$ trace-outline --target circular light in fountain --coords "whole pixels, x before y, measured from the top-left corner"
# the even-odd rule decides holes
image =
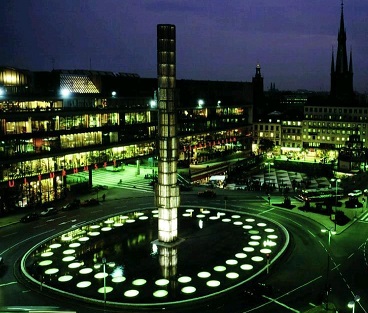
[[[240,218],[242,216],[238,215],[232,215],[231,218],[236,219]]]
[[[218,272],[222,272],[226,271],[226,267],[224,266],[215,266],[214,269],[214,271]]]
[[[243,251],[248,252],[253,252],[254,250],[254,248],[252,247],[245,247],[244,246]]]
[[[55,244],[51,244],[50,247],[51,249],[55,249],[61,247],[61,244],[59,243],[53,243]]]
[[[73,239],[73,237],[68,235],[63,235],[61,238],[62,241],[69,241]]]
[[[265,249],[261,249],[260,252],[264,254],[268,254],[272,252],[272,250],[267,248],[263,248]]]
[[[84,242],[88,241],[89,239],[89,237],[82,237],[78,239],[79,241]]]
[[[79,273],[85,275],[83,274],[88,274],[92,272],[94,270],[91,268],[82,268],[84,269],[80,269],[79,272]]]
[[[239,277],[239,274],[235,272],[230,272],[226,274],[226,277],[230,279],[235,279]]]
[[[265,227],[267,224],[262,222],[261,223],[257,223],[257,226],[261,227]]]
[[[191,277],[187,276],[183,276],[178,278],[178,282],[183,283],[187,283],[191,281],[192,279]]]
[[[41,257],[48,257],[53,255],[54,253],[50,251],[46,252],[41,253]]]
[[[197,276],[201,278],[207,278],[211,276],[212,275],[208,272],[204,272],[206,271],[202,272],[199,272]]]
[[[237,226],[239,226],[243,225],[243,222],[239,221],[235,221],[233,224]]]
[[[99,272],[100,273],[96,273],[94,276],[95,278],[100,279],[101,279],[108,276],[108,274],[107,273]]]
[[[195,217],[199,218],[203,218],[206,216],[203,214],[197,214],[197,216]]]
[[[239,267],[243,270],[252,270],[253,268],[254,267],[250,264],[244,264]]]
[[[104,287],[106,288],[102,287],[98,289],[98,293],[103,293],[101,294],[108,293],[109,293],[113,291],[113,287],[108,286]]]
[[[129,218],[129,216],[123,215],[119,217],[124,220],[130,219]]]
[[[182,216],[187,217],[191,217],[192,216],[191,213],[183,213]]]
[[[92,236],[96,236],[100,235],[100,232],[96,231],[92,231],[94,232],[89,232],[88,235],[94,237]]]
[[[251,260],[255,262],[259,262],[263,261],[264,258],[260,256],[255,256],[250,259],[253,259]]]
[[[141,216],[145,214],[141,212],[140,212],[136,212],[135,215],[137,216]]]
[[[248,233],[251,234],[259,234],[259,230],[249,230]]]
[[[226,260],[226,264],[230,265],[234,265],[238,264],[238,261],[234,259],[228,259],[230,260]]]
[[[76,248],[80,246],[81,244],[77,242],[69,244],[69,247],[72,248]]]
[[[194,293],[196,290],[196,288],[192,286],[187,286],[183,288],[182,287],[181,291],[186,294]]]
[[[112,228],[110,227],[102,227],[101,230],[102,231],[106,232],[112,230]]]
[[[129,290],[125,292],[124,291],[124,296],[126,297],[133,298],[131,297],[136,297],[139,293],[139,291],[137,290]]]
[[[267,240],[267,245],[271,247],[278,245],[276,243],[276,242],[269,240]]]
[[[42,266],[46,266],[51,265],[53,261],[51,260],[46,260],[39,262],[39,265]]]
[[[158,212],[158,210],[152,210],[153,215],[154,214],[157,214]]]
[[[145,285],[147,281],[144,279],[137,279],[133,281],[132,284],[136,286],[140,286]]]
[[[260,240],[261,238],[261,236],[257,235],[252,235],[250,238],[253,240]]]
[[[207,210],[203,210],[202,213],[205,214],[210,214],[211,211]]]
[[[96,229],[100,228],[100,225],[91,225],[90,228],[92,229]]]
[[[68,266],[68,268],[77,268],[81,266],[83,264],[79,262],[72,262],[74,263],[70,263]]]
[[[113,224],[114,222],[114,220],[109,219],[103,222],[106,224]]]
[[[221,222],[229,223],[227,222],[231,222],[231,219],[227,218],[225,218],[221,220],[223,221]]]
[[[72,280],[73,276],[69,275],[63,275],[65,276],[60,276],[58,279],[59,282],[68,282],[68,281]]]
[[[63,253],[63,254],[68,255],[75,253],[75,250],[73,249],[66,249],[68,250],[64,250]]]
[[[90,286],[91,284],[91,282],[89,281],[83,281],[79,282],[76,286],[79,288],[86,288]]]
[[[113,278],[112,281],[112,282],[116,283],[120,283],[125,281],[126,279],[126,277],[122,276],[117,276]]]
[[[260,243],[257,241],[251,241],[247,243],[251,246],[258,246]]]
[[[139,216],[139,220],[147,220],[148,218],[148,216]]]
[[[239,253],[235,254],[235,257],[241,259],[243,259],[247,257],[247,254],[243,253]]]
[[[50,275],[57,274],[55,273],[59,272],[59,269],[57,268],[49,268],[51,269],[47,269],[45,272],[45,274]]]
[[[115,227],[120,227],[124,225],[125,224],[118,222],[116,222],[112,225]]]
[[[243,229],[251,229],[254,227],[250,225],[245,225],[244,224]]]
[[[209,219],[212,220],[216,220],[220,218],[217,216],[210,216]]]
[[[158,214],[154,214],[153,216],[154,218],[158,218],[160,216]]]
[[[220,286],[220,281],[216,280],[211,280],[209,281],[205,284],[209,287],[216,287]]]
[[[265,232],[271,233],[275,231],[275,230],[271,228],[267,228],[266,227]]]
[[[223,216],[227,214],[223,212],[222,212],[218,212],[217,215],[219,216]]]
[[[268,235],[267,238],[272,239],[276,239],[279,237],[276,235],[270,234],[272,235]]]
[[[246,222],[253,222],[256,220],[252,218],[248,218],[247,217]]]
[[[70,262],[74,260],[75,258],[75,256],[67,256],[61,259],[63,260],[61,261],[66,262]]]
[[[133,219],[128,219],[127,218],[126,223],[133,223],[136,221]]]
[[[167,279],[158,279],[160,280],[156,280],[155,283],[156,285],[160,286],[164,286],[169,284],[169,280]]]
[[[195,211],[193,210],[195,209],[186,209],[185,211],[190,213]]]
[[[168,291],[166,290],[155,290],[157,291],[153,292],[153,296],[157,298],[159,298],[166,297],[168,293]]]

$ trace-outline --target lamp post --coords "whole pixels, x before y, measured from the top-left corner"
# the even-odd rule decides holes
[[[352,313],[355,313],[355,304],[360,301],[360,297],[359,295],[355,295],[354,298],[354,300],[350,301],[349,300],[348,307],[352,309]]]
[[[270,183],[270,170],[271,164],[273,167],[274,163],[270,162],[266,162],[265,165],[268,165],[268,179]]]
[[[336,231],[332,230],[332,228],[328,229],[323,229],[320,231],[324,233],[328,232],[328,240],[327,263],[326,283],[326,311],[328,311],[328,307],[329,291],[329,280],[330,262],[330,253],[331,237],[336,234]]]
[[[336,216],[337,206],[338,190],[338,183],[342,181],[339,179],[333,179],[335,178],[331,179],[331,182],[335,182],[335,209],[334,211],[335,215],[334,220],[335,232],[336,230]]]
[[[95,269],[99,269],[102,265],[103,269],[103,286],[104,300],[104,304],[106,304],[106,265],[110,266],[108,267],[113,267],[115,266],[115,262],[107,262],[105,257],[103,257],[101,261],[101,263],[96,263],[94,266]]]

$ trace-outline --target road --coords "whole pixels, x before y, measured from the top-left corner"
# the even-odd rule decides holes
[[[258,312],[304,312],[320,302],[323,297],[327,281],[328,236],[321,232],[321,225],[312,220],[289,211],[269,206],[260,193],[253,192],[218,190],[217,199],[199,199],[196,194],[200,187],[195,187],[193,191],[182,193],[182,205],[212,206],[257,214],[276,220],[285,226],[290,233],[291,241],[288,251],[276,265],[272,266],[268,275],[257,278],[258,282],[266,283],[273,287],[273,292],[268,296],[261,292],[254,296],[247,294],[248,286],[198,306],[189,306],[178,309],[166,308],[164,312]],[[153,207],[153,193],[137,190],[121,190],[117,196],[109,190],[106,201],[97,206],[68,212],[60,212],[53,217],[26,224],[19,223],[0,229],[0,252],[6,260],[6,265],[0,271],[0,307],[16,306],[18,307],[45,306],[49,309],[71,309],[77,312],[101,312],[102,308],[92,307],[81,303],[65,302],[57,298],[52,298],[37,290],[31,290],[17,281],[18,261],[25,251],[41,240],[55,233],[62,232],[82,222],[133,208]],[[328,299],[342,312],[346,312],[346,305],[357,294],[361,296],[361,301],[357,304],[356,312],[366,312],[368,293],[366,286],[368,280],[367,265],[367,246],[368,224],[358,221],[344,232],[332,237],[330,248],[331,253],[330,272],[327,282],[333,287]]]

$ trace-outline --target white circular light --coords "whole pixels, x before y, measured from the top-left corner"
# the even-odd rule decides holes
[[[238,215],[232,215],[231,218],[236,219],[240,218],[242,216]]]
[[[75,263],[70,263],[68,266],[68,268],[77,268],[81,266],[82,264],[79,262],[73,262]]]
[[[158,279],[160,280],[156,280],[155,284],[159,286],[164,286],[168,284],[169,284],[169,280],[165,279]]]
[[[193,293],[196,291],[196,288],[192,286],[187,286],[183,288],[182,287],[181,291],[186,294]]]
[[[264,223],[257,223],[257,226],[262,227],[264,227],[268,224]]]
[[[252,247],[245,247],[244,246],[243,251],[248,252],[253,252],[254,250],[254,248]]]
[[[51,249],[55,249],[61,247],[61,244],[57,243],[53,243],[55,244],[51,244],[50,247]]]
[[[53,261],[51,260],[46,260],[39,262],[39,265],[42,266],[46,266],[51,265]]]
[[[155,290],[157,291],[153,292],[153,296],[157,298],[161,298],[167,296],[168,292],[167,290]]]
[[[126,277],[122,276],[116,276],[118,277],[114,277],[112,280],[112,282],[116,283],[120,283],[125,281],[126,279]]]
[[[260,252],[264,254],[268,254],[272,252],[272,250],[267,248],[263,248],[265,249],[261,249]]]
[[[148,218],[148,216],[141,216],[140,215],[139,220],[147,220]]]
[[[80,246],[81,244],[77,242],[69,244],[69,247],[72,248],[76,248]]]
[[[267,238],[272,239],[276,239],[279,237],[276,235],[270,234],[272,235],[268,235]]]
[[[56,273],[59,272],[59,269],[55,268],[49,268],[51,269],[47,269],[45,272],[45,274],[51,275]]]
[[[202,272],[200,272],[196,275],[199,277],[202,278],[207,278],[211,276],[212,275],[208,272],[204,272],[206,271]]]
[[[73,276],[69,275],[63,275],[65,276],[60,276],[58,279],[59,282],[68,282],[68,281],[72,280]]]
[[[206,286],[213,287],[218,287],[220,285],[220,281],[216,280],[211,280],[206,283],[208,285]]]
[[[41,253],[41,257],[48,257],[53,255],[54,253],[50,251],[46,252]]]
[[[183,276],[178,278],[178,282],[183,283],[187,283],[191,281],[192,279],[191,277],[187,276]]]
[[[124,291],[124,296],[127,297],[131,297],[129,298],[133,297],[136,297],[139,293],[139,291],[137,290],[129,290],[125,292]]]
[[[239,274],[235,272],[230,272],[226,274],[226,277],[230,279],[235,279],[239,277]]]
[[[266,232],[270,233],[275,231],[275,230],[270,228],[266,228],[265,231]]]
[[[234,259],[228,259],[230,260],[226,260],[226,264],[230,265],[234,265],[238,264],[238,261]]]
[[[101,230],[102,231],[106,232],[112,230],[112,228],[110,227],[102,227]]]
[[[91,225],[90,228],[92,229],[96,229],[100,228],[100,225]]]
[[[206,216],[203,214],[197,214],[197,216],[195,217],[199,218],[203,218]]]
[[[64,251],[63,250],[63,254],[68,255],[75,253],[75,250],[73,249],[68,249]]]
[[[108,276],[108,274],[107,273],[99,272],[100,273],[96,273],[94,276],[95,278],[100,279],[101,279]]]
[[[253,268],[253,266],[249,264],[244,264],[239,267],[243,270],[252,270]]]
[[[243,225],[243,222],[239,221],[236,221],[233,223],[235,226],[239,226]]]
[[[253,222],[256,220],[252,218],[248,218],[247,217],[246,222]]]
[[[237,253],[235,256],[236,258],[243,259],[247,257],[247,254],[243,253]]]
[[[217,216],[210,216],[209,219],[212,220],[216,220],[220,218]]]
[[[79,282],[76,286],[79,288],[85,288],[90,286],[91,284],[91,282],[89,281],[81,281],[83,282]]]
[[[129,223],[133,223],[136,221],[133,219],[127,219],[126,222]]]
[[[182,216],[185,217],[191,217],[191,214],[189,213],[183,213]]]
[[[249,237],[253,240],[260,240],[261,238],[261,236],[257,235],[253,235]]]
[[[224,266],[216,266],[215,265],[214,270],[218,272],[222,272],[226,271],[226,267]]]
[[[132,284],[136,286],[141,286],[145,284],[146,284],[147,281],[144,279],[137,279],[133,281]]]
[[[74,260],[75,258],[75,256],[67,256],[61,259],[63,260],[61,261],[66,262],[70,262]]]
[[[251,229],[254,227],[250,225],[245,225],[244,224],[243,229]]]
[[[250,241],[248,244],[251,246],[258,246],[260,243],[256,241]]]
[[[225,218],[221,220],[223,221],[221,222],[229,223],[227,222],[231,222],[231,219],[227,218]]]
[[[113,287],[108,286],[104,287],[106,288],[102,287],[98,289],[98,293],[111,293],[109,292],[113,291]]]
[[[89,240],[89,237],[82,237],[78,239],[79,241],[84,242]]]
[[[259,262],[263,261],[264,258],[260,256],[255,256],[250,259],[253,259],[251,260],[255,262]]]
[[[94,237],[92,236],[96,236],[100,235],[100,232],[96,231],[92,231],[94,232],[89,232],[88,235]]]

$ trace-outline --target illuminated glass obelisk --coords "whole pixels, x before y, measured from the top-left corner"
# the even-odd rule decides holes
[[[180,202],[179,188],[177,184],[177,171],[178,149],[177,131],[175,105],[176,69],[176,34],[175,25],[163,24],[157,25],[157,57],[158,91],[157,95],[158,105],[158,182],[156,186],[156,205],[159,211],[158,224],[158,241],[162,243],[176,243],[178,236],[178,226],[177,213]]]

